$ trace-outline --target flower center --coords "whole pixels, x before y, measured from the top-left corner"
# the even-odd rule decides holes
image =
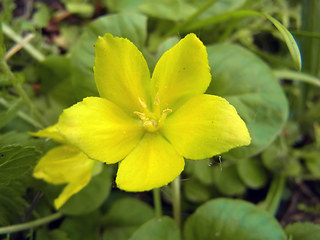
[[[150,112],[147,106],[143,100],[139,99],[141,105],[143,109],[143,112],[141,112],[135,111],[134,114],[138,116],[142,121],[142,125],[145,130],[149,132],[155,132],[159,130],[162,127],[165,120],[168,114],[172,112],[172,110],[170,109],[166,109],[161,112],[163,113],[160,113],[158,96],[157,98],[156,96],[155,105],[156,107],[155,112]]]
[[[161,115],[160,117],[156,117],[155,114],[151,113],[147,111],[142,113],[140,112],[135,111],[134,114],[138,116],[142,121],[142,125],[146,131],[151,132],[155,132],[159,130],[163,125],[164,121],[169,113],[173,112],[172,111],[171,109],[166,109],[164,110],[163,110]]]

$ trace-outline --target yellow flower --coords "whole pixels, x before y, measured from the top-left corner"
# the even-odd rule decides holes
[[[58,209],[73,195],[77,193],[87,185],[91,179],[92,171],[95,161],[90,159],[83,153],[76,148],[66,143],[65,139],[61,136],[57,130],[56,125],[54,125],[32,134],[34,136],[50,138],[63,144],[48,151],[40,160],[34,169],[33,176],[39,179],[42,179],[53,184],[67,184],[59,196],[54,201],[54,206]]]
[[[58,127],[62,135],[70,142],[93,159],[112,164],[120,161],[116,179],[117,186],[121,189],[128,191],[144,191],[163,186],[175,179],[184,168],[184,158],[195,159],[204,159],[227,151],[232,148],[249,144],[251,140],[246,126],[233,107],[223,98],[216,96],[204,94],[211,80],[210,70],[205,45],[193,34],[189,34],[161,57],[154,70],[151,80],[146,61],[140,51],[127,39],[115,37],[107,33],[104,37],[99,37],[95,45],[95,65],[94,70],[95,82],[101,97],[89,97],[65,110],[59,120]]]

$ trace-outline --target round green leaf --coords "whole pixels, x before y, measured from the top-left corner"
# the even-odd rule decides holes
[[[236,165],[234,164],[230,164],[232,165],[220,166],[215,166],[212,170],[213,181],[216,186],[220,192],[226,195],[237,195],[241,194],[245,192],[246,188],[242,181],[241,180],[238,175]]]
[[[185,197],[190,201],[198,203],[200,202],[204,202],[210,199],[211,195],[210,189],[209,187],[202,184],[198,181],[195,179],[191,179],[193,178],[187,180],[184,184],[184,189],[183,187]]]
[[[268,177],[266,170],[263,167],[260,161],[256,159],[244,159],[236,163],[237,169],[237,171],[242,181],[249,187],[255,189],[259,188],[265,185],[267,181]]]
[[[138,229],[132,236],[129,240],[150,240],[148,239],[157,240],[179,240],[180,238],[180,232],[176,224],[173,219],[170,218],[165,216],[159,219],[153,219],[147,222]]]
[[[260,59],[255,55],[247,50],[239,46],[228,44],[220,44],[207,47],[209,60],[212,71],[213,79],[207,91],[208,93],[220,96],[225,98],[235,107],[239,114],[246,123],[250,133],[252,140],[251,144],[246,147],[237,148],[226,154],[229,158],[246,158],[258,153],[268,146],[276,137],[283,127],[288,115],[288,103],[283,91],[270,68]]]
[[[138,14],[114,14],[99,18],[89,24],[73,49],[71,55],[72,78],[72,82],[77,93],[77,97],[80,99],[87,96],[98,95],[93,76],[94,56],[94,44],[98,37],[98,36],[102,36],[106,33],[110,33],[116,36],[127,38],[131,41],[141,50],[144,44],[146,37],[146,17]]]
[[[110,208],[105,216],[104,215],[103,223],[105,227],[103,234],[103,239],[106,240],[110,239],[117,240],[127,240],[138,228],[141,225],[154,217],[154,212],[152,208],[147,204],[137,199],[131,198],[122,198],[124,199],[117,200]]]
[[[93,177],[88,185],[78,193],[74,195],[61,207],[60,211],[66,214],[75,215],[81,215],[89,213],[101,206],[108,196],[110,192],[111,188],[111,178],[109,173],[108,168],[104,168],[99,175]]]
[[[296,222],[298,223],[291,224],[286,227],[285,230],[289,238],[290,237],[294,240],[313,240],[320,239],[320,225],[318,225],[308,222]]]
[[[216,199],[208,202],[199,207],[194,214],[192,214],[187,220],[184,229],[185,240],[264,240],[285,240],[286,238],[285,234],[280,225],[273,217],[264,211],[252,204],[242,200],[220,199]]]

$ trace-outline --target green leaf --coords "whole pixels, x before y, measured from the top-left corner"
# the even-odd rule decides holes
[[[279,223],[273,217],[254,205],[243,200],[221,199],[214,199],[202,205],[188,218],[184,227],[184,235],[186,240],[258,240],[286,240],[286,236]]]
[[[213,79],[207,91],[208,93],[220,96],[226,98],[236,109],[246,124],[250,133],[252,140],[250,145],[246,147],[237,148],[224,155],[230,158],[247,158],[260,152],[273,142],[283,127],[286,121],[288,113],[288,103],[283,91],[269,67],[260,59],[256,55],[241,47],[229,44],[220,44],[207,47],[209,60],[212,71]]]
[[[132,236],[129,240],[141,240],[145,239],[160,240],[179,240],[180,238],[180,232],[174,220],[166,216],[163,217],[157,220],[157,218],[150,220],[141,226]]]
[[[124,12],[128,11],[133,12],[140,12],[139,9],[140,6],[145,3],[153,0],[133,0],[135,1],[129,0],[104,0],[105,3],[108,8],[109,9],[113,12]]]
[[[76,14],[84,18],[91,18],[94,13],[94,7],[93,5],[89,3],[77,2],[68,2],[67,4],[66,2],[66,7],[69,12],[73,14]]]
[[[202,183],[208,185],[212,183],[213,183],[213,175],[211,163],[211,159],[205,159],[200,161],[188,160],[186,162],[186,172],[193,175],[194,176]]]
[[[204,27],[212,26],[219,23],[225,22],[230,20],[239,19],[247,17],[257,16],[261,16],[261,13],[255,11],[249,10],[237,10],[235,11],[227,12],[203,19],[202,19],[191,24],[187,26],[181,31],[184,32],[191,32]]]
[[[164,0],[160,1],[149,1],[143,4],[139,7],[144,13],[150,16],[162,19],[165,19],[174,21],[178,21],[184,19],[190,15],[195,11],[195,8],[191,5],[185,2],[186,1],[176,0]]]
[[[34,14],[33,17],[33,21],[34,25],[38,27],[43,28],[47,26],[48,26],[51,17],[50,14],[50,8],[46,4],[39,2],[38,1],[35,5],[35,6],[37,10]]]
[[[236,0],[238,1],[230,0],[220,0],[216,1],[201,14],[197,19],[203,19],[217,15],[228,12],[238,9],[244,5],[246,1],[244,0]],[[208,2],[208,0],[186,0],[186,2],[187,2],[198,8],[204,5],[204,4]]]
[[[73,87],[71,81],[70,74],[71,76],[70,69],[70,61],[68,57],[56,55],[48,56],[44,61],[43,60],[38,68],[38,72],[40,76],[41,82],[42,91],[64,106],[69,106],[75,102],[76,100],[75,96],[76,92]]]
[[[36,233],[36,239],[39,240],[71,240],[64,231],[57,229],[51,231],[44,229],[39,229]]]
[[[307,151],[303,151],[301,155],[301,156],[305,161],[306,166],[307,168],[314,176],[319,177],[320,177],[320,152],[316,150],[311,150]]]
[[[209,200],[211,196],[210,189],[209,187],[202,184],[198,181],[194,179],[188,179],[184,184],[184,189],[183,187],[185,197],[190,201],[197,203],[205,202],[205,201]]]
[[[9,146],[5,146],[0,148],[0,186],[9,182],[14,179],[18,179],[28,172],[32,170],[40,156],[40,152],[35,149],[37,148],[31,147],[26,147],[15,145],[11,145]]]
[[[5,226],[16,223],[16,222],[24,213],[28,204],[23,198],[23,196],[25,193],[25,188],[22,183],[23,182],[17,181],[13,181],[8,184],[9,185],[4,185],[0,184],[0,226]]]
[[[125,198],[116,201],[110,208],[104,218],[103,225],[104,223],[105,229],[103,235],[103,239],[106,240],[110,239],[117,240],[127,240],[139,227],[141,225],[154,217],[154,211],[150,206],[143,202],[133,198]]]
[[[135,44],[140,50],[143,48],[146,37],[146,17],[138,14],[114,14],[99,18],[89,24],[73,49],[71,54],[72,82],[77,94],[77,98],[81,99],[87,96],[93,96],[98,95],[93,76],[94,56],[94,44],[98,37],[103,35],[108,32],[116,36],[127,38]]]
[[[79,216],[70,216],[65,219],[62,223],[60,229],[67,233],[71,240],[98,240],[100,239],[99,234],[99,225],[100,215],[99,211],[95,211],[87,215]]]
[[[299,48],[296,41],[290,32],[276,19],[269,15],[264,13],[263,15],[270,21],[271,21],[278,30],[282,36],[285,42],[286,43],[292,58],[295,64],[296,68],[300,71],[301,71],[301,56]]]
[[[21,101],[16,101],[5,111],[0,111],[0,120],[1,118],[0,124],[0,128],[4,127],[5,125],[15,118],[19,109]]]
[[[244,184],[242,182],[238,175],[236,165],[234,164],[229,164],[231,165],[221,166],[217,166],[212,169],[213,181],[217,187],[220,192],[226,195],[238,195],[244,193],[246,189]]]
[[[72,196],[66,203],[66,204],[61,207],[60,211],[66,214],[75,215],[81,215],[89,213],[101,206],[108,196],[110,192],[111,188],[111,179],[110,174],[108,168],[104,168],[99,175],[93,177],[87,186],[78,193]]]
[[[297,222],[286,226],[285,230],[288,236],[288,237],[292,237],[292,240],[313,240],[320,239],[320,225],[317,225],[310,222]]]
[[[237,171],[242,181],[249,187],[255,189],[263,187],[266,183],[268,178],[268,175],[266,171],[263,167],[260,161],[256,159],[245,159],[238,161],[236,165],[237,167]]]

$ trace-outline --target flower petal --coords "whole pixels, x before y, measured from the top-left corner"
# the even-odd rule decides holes
[[[50,138],[56,141],[61,143],[65,143],[66,142],[62,135],[58,132],[57,124],[54,125],[50,126],[37,132],[32,132],[28,134],[31,134],[32,136],[41,137]]]
[[[63,190],[60,194],[54,201],[54,205],[56,209],[58,209],[67,202],[67,200],[75,194],[79,192],[90,182],[91,176],[87,175],[83,175],[82,177],[78,179],[78,181],[67,184]]]
[[[90,159],[83,153],[74,147],[63,145],[52,149],[45,154],[40,160],[36,166],[33,174],[35,178],[42,179],[53,184],[68,184],[59,196],[55,201],[56,208],[60,208],[72,195],[78,192],[88,184],[90,180],[91,176],[92,169],[95,161]]]
[[[128,191],[145,191],[160,187],[167,184],[175,179],[182,171],[184,167],[184,158],[176,152],[171,145],[159,134],[151,134],[147,133],[139,144],[124,160],[120,162],[116,180],[116,183],[119,188]]]
[[[208,58],[206,49],[202,42],[197,38],[195,34],[189,34],[172,48],[163,54],[156,66],[153,74],[152,79],[162,109],[169,108],[175,110],[186,101],[193,96],[204,93],[208,87],[211,80],[210,68],[208,62]]]
[[[185,157],[192,159],[201,159],[208,158],[221,153],[228,151],[232,148],[251,144],[250,143],[251,139],[246,125],[237,113],[234,107],[228,103],[225,99],[217,96],[202,94],[191,99],[175,112],[168,116],[162,130],[163,133],[179,153]]]
[[[62,135],[72,144],[77,147],[91,158],[97,160],[108,163],[114,163],[123,159],[137,144],[141,138],[144,132],[139,120],[131,117],[115,104],[103,98],[93,97],[89,97],[65,110],[60,117],[58,124],[58,127]]]
[[[110,34],[105,34],[104,37],[99,37],[95,44],[95,63],[94,72],[95,80],[100,96],[109,100],[115,103],[121,107],[131,112],[141,110],[142,108],[139,98],[147,104],[150,102],[149,95],[150,89],[150,73],[146,62],[143,56],[133,43],[127,39],[123,38],[114,37]]]

